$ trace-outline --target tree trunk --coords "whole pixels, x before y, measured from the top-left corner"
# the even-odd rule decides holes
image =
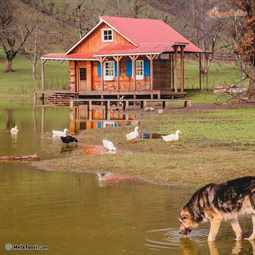
[[[37,63],[37,58],[38,60],[37,55],[35,52],[34,55],[32,63],[32,79],[35,80],[36,80],[36,75]]]
[[[249,87],[248,90],[248,98],[251,99],[255,99],[255,67],[254,65],[250,73]]]
[[[36,64],[33,60],[32,67],[32,80],[36,80]]]
[[[12,60],[8,59],[6,61],[5,70],[6,74],[8,72],[13,72],[14,71],[12,67]]]

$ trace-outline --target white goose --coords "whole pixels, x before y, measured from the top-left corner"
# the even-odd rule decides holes
[[[96,173],[99,183],[100,182],[101,182],[107,179],[107,177],[113,176],[112,175],[112,173],[110,172],[100,172]]]
[[[134,131],[131,132],[126,135],[127,142],[128,141],[129,141],[137,139],[139,136],[139,128],[137,125],[134,130]]]
[[[63,131],[59,130],[52,130],[52,137],[54,138],[58,138],[67,136],[68,133],[68,129],[65,128]]]
[[[10,129],[10,133],[12,136],[16,136],[18,134],[19,130],[17,126],[14,127]]]
[[[162,138],[165,142],[178,141],[180,137],[178,136],[182,133],[180,132],[182,131],[178,130],[173,134],[167,135],[166,136],[162,136]]]
[[[152,107],[146,107],[145,106],[144,111],[153,111],[156,110]]]
[[[107,151],[109,153],[115,154],[117,151],[116,147],[114,145],[111,141],[104,139],[102,141],[104,147]]]

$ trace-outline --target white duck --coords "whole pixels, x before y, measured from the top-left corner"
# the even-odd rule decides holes
[[[105,181],[107,178],[108,177],[112,176],[112,173],[110,172],[100,172],[96,173],[99,183],[100,182]]]
[[[144,111],[153,111],[156,110],[152,107],[146,107],[145,106]]]
[[[18,134],[19,130],[17,126],[14,127],[10,129],[10,133],[12,136],[16,136]]]
[[[166,136],[162,136],[162,138],[165,142],[178,141],[180,137],[178,136],[182,133],[180,132],[182,131],[178,130],[173,134],[167,135]]]
[[[104,139],[102,141],[104,147],[107,151],[109,153],[115,154],[117,151],[116,147],[114,145],[111,141]]]
[[[129,141],[137,139],[139,136],[139,128],[137,125],[134,130],[134,131],[131,132],[126,135],[127,142],[128,141]]]
[[[68,133],[68,129],[65,128],[63,131],[59,130],[52,130],[52,137],[54,138],[58,138],[67,136]]]

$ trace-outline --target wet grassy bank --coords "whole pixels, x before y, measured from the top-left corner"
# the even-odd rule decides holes
[[[173,143],[166,143],[160,139],[141,140],[136,143],[128,143],[125,138],[125,134],[130,131],[133,127],[109,129],[86,130],[79,135],[80,144],[78,149],[69,154],[62,159],[55,159],[42,161],[33,163],[33,165],[41,169],[52,171],[70,171],[87,172],[110,171],[116,173],[121,173],[141,177],[149,181],[162,184],[174,184],[199,186],[209,182],[216,182],[245,175],[255,175],[254,159],[255,147],[255,108],[215,109],[197,108],[186,110],[167,110],[163,114],[151,113],[145,113],[141,122],[141,127],[147,131],[165,134],[171,133],[180,128],[182,133],[180,141]],[[83,148],[83,144],[100,144],[103,138],[111,139],[118,149],[117,155],[85,155]]]

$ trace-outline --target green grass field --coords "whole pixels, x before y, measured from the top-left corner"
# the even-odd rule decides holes
[[[209,66],[208,84],[207,85],[205,80],[202,85],[202,88],[210,90],[214,88],[215,86],[219,85],[230,84],[234,84],[239,83],[241,79],[240,72],[239,68],[233,63],[228,63],[218,62],[216,63],[210,63]],[[198,61],[193,61],[187,60],[186,63],[185,67],[186,77],[185,83],[186,83],[188,89],[194,89],[199,88],[199,82],[198,69],[199,71]]]
[[[4,73],[4,62],[3,58],[0,58],[0,97],[27,96],[25,95],[31,96],[36,89],[40,89],[40,62],[38,65],[37,76],[37,80],[32,80],[32,75],[31,62],[24,57],[18,56],[13,63],[13,67],[16,72],[8,73]],[[66,63],[54,62],[48,62],[46,65],[46,84],[47,88],[58,89],[63,89],[67,88],[68,82],[68,71]]]

